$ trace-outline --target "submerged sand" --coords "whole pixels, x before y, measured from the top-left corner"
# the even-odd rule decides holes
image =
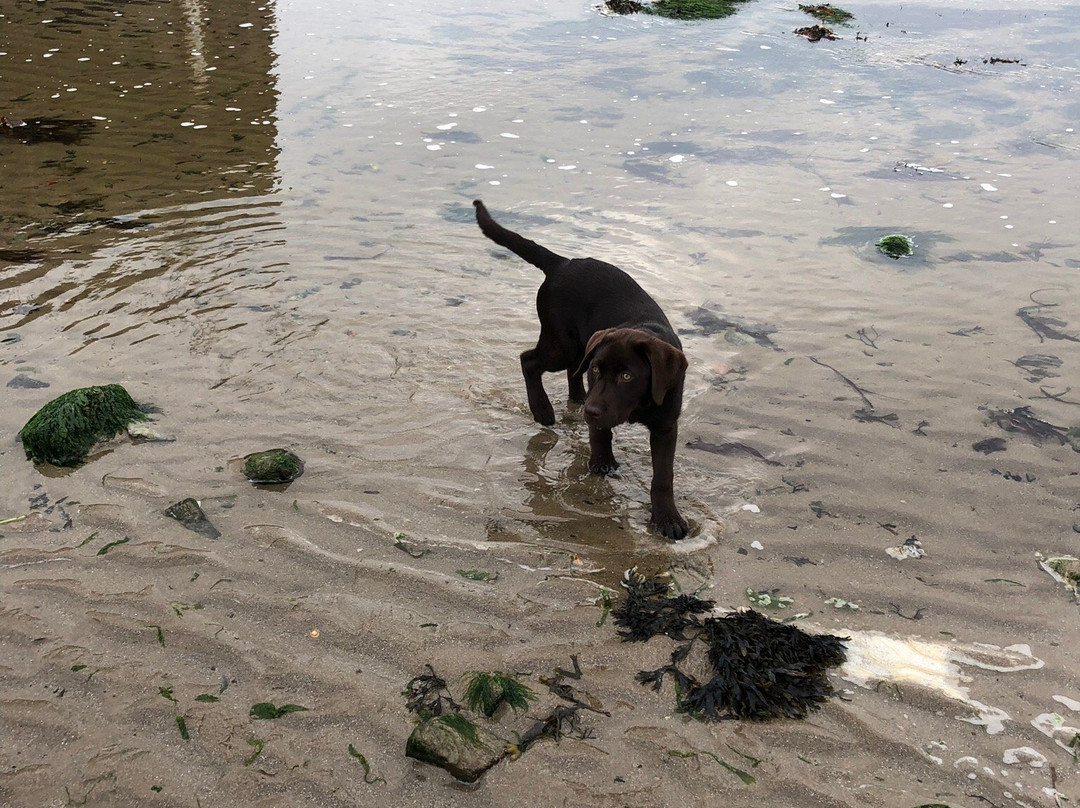
[[[1080,425],[1080,306],[1075,290],[1074,135],[1057,111],[1060,88],[1075,88],[1059,25],[1076,7],[1046,3],[1039,20],[970,21],[871,6],[856,10],[872,37],[820,52],[787,33],[792,10],[751,5],[717,29],[604,19],[572,3],[538,12],[463,13],[441,28],[432,8],[356,37],[372,85],[332,60],[340,19],[241,5],[201,29],[189,14],[172,74],[187,68],[181,95],[217,99],[189,111],[172,95],[131,109],[102,88],[94,101],[115,101],[93,136],[75,147],[1,140],[6,169],[26,164],[0,209],[19,236],[0,265],[0,382],[0,709],[0,804],[7,806],[505,806],[1056,806],[1079,795],[1074,737],[1080,722],[1076,596],[1039,566],[1040,557],[1080,553],[1080,456],[1067,442],[1004,428],[1018,406],[1056,427]],[[694,535],[673,546],[648,531],[648,438],[634,427],[617,434],[618,478],[587,475],[587,429],[565,400],[565,380],[550,377],[559,423],[543,429],[529,419],[516,355],[534,339],[535,270],[490,248],[468,216],[478,194],[503,221],[565,254],[589,254],[624,265],[659,299],[682,334],[690,362],[675,485]],[[804,720],[700,722],[677,712],[670,683],[655,693],[633,677],[667,662],[673,642],[622,643],[604,604],[635,565],[732,609],[750,606],[747,591],[791,600],[769,616],[849,638],[849,663],[829,675],[836,694]],[[525,716],[503,716],[495,728],[511,737],[560,703],[540,681],[576,658],[598,712],[582,711],[577,733],[539,742],[467,787],[403,754],[413,722],[401,690],[430,664],[460,700],[463,675],[480,669],[512,672],[542,695]],[[73,387],[114,382],[159,409],[152,425],[170,441],[114,440],[70,473],[28,463],[14,435],[43,403]],[[1003,47],[1022,34],[1049,54],[1007,74],[951,66],[953,48]],[[282,445],[303,458],[306,473],[286,488],[252,487],[241,474],[243,455]],[[197,498],[221,537],[191,533],[164,511],[187,496]],[[899,229],[914,235],[916,256],[895,262],[874,251],[876,238]],[[38,115],[92,117],[93,105],[72,111],[45,89],[30,97]],[[565,62],[582,41],[607,43],[577,56],[596,69],[590,84]],[[263,702],[306,707],[269,721],[249,716]],[[145,38],[164,22],[149,7],[131,6]],[[63,70],[109,79],[111,67],[84,66],[72,50]],[[29,93],[45,64],[37,53],[17,78]],[[633,80],[603,65],[647,54]],[[915,536],[925,555],[898,560],[886,552]],[[516,48],[477,40],[495,19]],[[205,70],[247,42],[245,66]],[[701,103],[681,93],[703,81],[721,89]],[[186,61],[196,33],[207,58],[196,71]],[[438,53],[439,65],[457,84],[427,84]],[[122,159],[141,148],[161,170]],[[309,28],[327,60],[310,65]],[[974,444],[1004,438],[1004,450],[984,455]]]

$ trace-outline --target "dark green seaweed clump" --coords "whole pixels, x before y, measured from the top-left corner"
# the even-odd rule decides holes
[[[245,457],[244,474],[252,483],[272,484],[289,482],[296,479],[303,473],[304,467],[303,461],[291,451],[280,448],[251,454]]]
[[[810,635],[793,626],[777,623],[750,609],[721,617],[697,618],[697,612],[684,607],[672,609],[665,579],[628,576],[624,582],[629,600],[615,612],[617,624],[638,629],[632,637],[623,631],[624,639],[647,639],[645,629],[650,624],[666,634],[656,608],[647,603],[660,600],[680,634],[690,637],[672,652],[671,663],[658,669],[638,672],[636,679],[658,691],[667,675],[674,677],[678,709],[704,721],[731,718],[762,720],[781,716],[802,718],[833,692],[825,671],[845,661],[842,638],[831,635]],[[708,680],[685,670],[696,643],[704,643]],[[638,613],[645,604],[643,619]]]
[[[417,714],[422,719],[460,711],[461,707],[450,696],[446,680],[436,674],[431,665],[426,664],[427,672],[414,677],[408,682],[401,693],[406,699],[406,706],[409,711]]]
[[[713,601],[700,599],[692,595],[671,595],[671,580],[662,576],[645,577],[628,571],[622,584],[627,591],[627,600],[612,612],[620,636],[626,641],[646,641],[655,635],[664,634],[676,640],[686,640],[685,629],[692,628],[696,633],[701,624],[696,615],[711,610],[715,605]]]
[[[651,4],[643,8],[644,13],[682,20],[717,19],[728,17],[736,13],[749,0],[656,0]]]
[[[901,234],[892,234],[882,238],[877,242],[877,246],[880,252],[891,258],[896,259],[913,255],[914,244],[908,236]]]
[[[835,24],[846,25],[854,18],[853,14],[843,9],[826,4],[810,5],[798,4],[800,10],[811,15],[824,22]]]
[[[44,462],[67,467],[75,466],[82,462],[91,448],[98,442],[112,439],[131,422],[147,420],[148,416],[140,410],[126,390],[119,384],[74,389],[44,405],[22,428],[20,435],[28,459],[36,463]]]
[[[465,703],[474,711],[483,713],[488,718],[493,717],[499,706],[505,703],[516,713],[527,710],[530,702],[536,699],[535,693],[527,686],[508,675],[496,672],[476,672],[469,675],[464,695]]]

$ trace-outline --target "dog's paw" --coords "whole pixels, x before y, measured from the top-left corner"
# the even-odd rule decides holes
[[[597,461],[589,460],[589,472],[606,476],[614,474],[619,467],[619,463],[614,458]]]
[[[677,541],[682,539],[689,533],[689,526],[686,520],[682,518],[678,512],[673,510],[672,512],[664,514],[658,514],[654,513],[651,522],[652,526],[667,539],[673,541]]]
[[[540,424],[546,426],[553,426],[556,421],[554,411],[550,404],[545,408],[539,408],[532,412],[535,421]]]

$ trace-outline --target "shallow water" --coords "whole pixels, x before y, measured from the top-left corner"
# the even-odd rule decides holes
[[[0,520],[0,546],[4,623],[0,656],[5,792],[13,804],[196,804],[254,793],[266,804],[354,804],[374,794],[389,801],[498,803],[508,790],[527,804],[674,804],[719,795],[733,804],[912,805],[932,802],[1055,805],[1052,788],[1076,799],[1075,758],[1038,728],[1047,712],[1079,725],[1075,602],[1036,565],[1035,554],[1079,554],[1080,457],[1068,446],[1001,431],[989,414],[1026,405],[1053,425],[1080,424],[1077,162],[1077,4],[860,4],[838,41],[811,43],[790,32],[813,21],[793,6],[752,1],[731,18],[700,24],[603,15],[581,2],[528,5],[245,3],[19,4],[0,15],[0,173],[0,361],[5,401],[0,417]],[[967,703],[929,687],[850,691],[804,723],[705,726],[670,719],[670,694],[644,696],[631,674],[665,649],[618,645],[609,625],[597,629],[596,596],[632,565],[669,568],[725,606],[746,606],[746,588],[789,594],[812,627],[960,644],[1027,645],[1044,666],[995,675],[969,671]],[[536,270],[485,241],[471,218],[476,196],[503,222],[565,255],[592,255],[626,267],[665,307],[691,358],[675,491],[695,533],[674,548],[648,532],[648,439],[633,428],[616,435],[621,476],[600,481],[586,474],[587,431],[555,375],[547,385],[562,420],[545,430],[529,419],[517,356],[535,337]],[[427,661],[451,674],[487,667],[547,672],[576,652],[614,715],[589,744],[538,747],[464,796],[399,753],[410,728],[397,691]],[[114,381],[161,409],[157,424],[175,443],[117,443],[71,474],[31,466],[14,435],[40,405],[70,388]],[[249,488],[236,469],[244,453],[281,444],[303,456],[308,471],[284,492]],[[283,718],[262,761],[249,767],[247,705],[265,700],[319,703],[311,713]],[[730,743],[766,762],[753,790],[724,772],[665,757],[668,748],[726,749]],[[212,543],[165,519],[163,509],[188,495],[198,497],[224,537]],[[387,782],[380,793],[356,781],[343,747],[355,738]],[[1010,715],[995,735],[956,719],[973,700]],[[242,701],[214,712],[189,700],[224,676]],[[876,253],[875,241],[897,231],[915,239],[915,256],[895,261]],[[183,694],[194,742],[180,744],[164,684]],[[898,563],[884,551],[915,533],[928,554]],[[1049,759],[1042,767],[1004,763],[1003,751],[1028,745]],[[393,547],[399,532],[433,551],[415,560]],[[742,442],[781,466],[708,448]],[[1008,451],[983,456],[971,444],[1005,436]],[[499,572],[491,584],[464,581],[458,568]],[[1047,376],[1024,368],[1031,355],[1054,356]],[[1017,315],[1024,308],[1049,323],[1041,335]],[[833,611],[830,596],[861,604],[859,612]]]

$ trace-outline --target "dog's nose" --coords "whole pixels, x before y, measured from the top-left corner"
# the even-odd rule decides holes
[[[594,420],[599,418],[602,416],[603,412],[602,408],[595,404],[587,403],[584,408],[584,413],[586,420]]]

